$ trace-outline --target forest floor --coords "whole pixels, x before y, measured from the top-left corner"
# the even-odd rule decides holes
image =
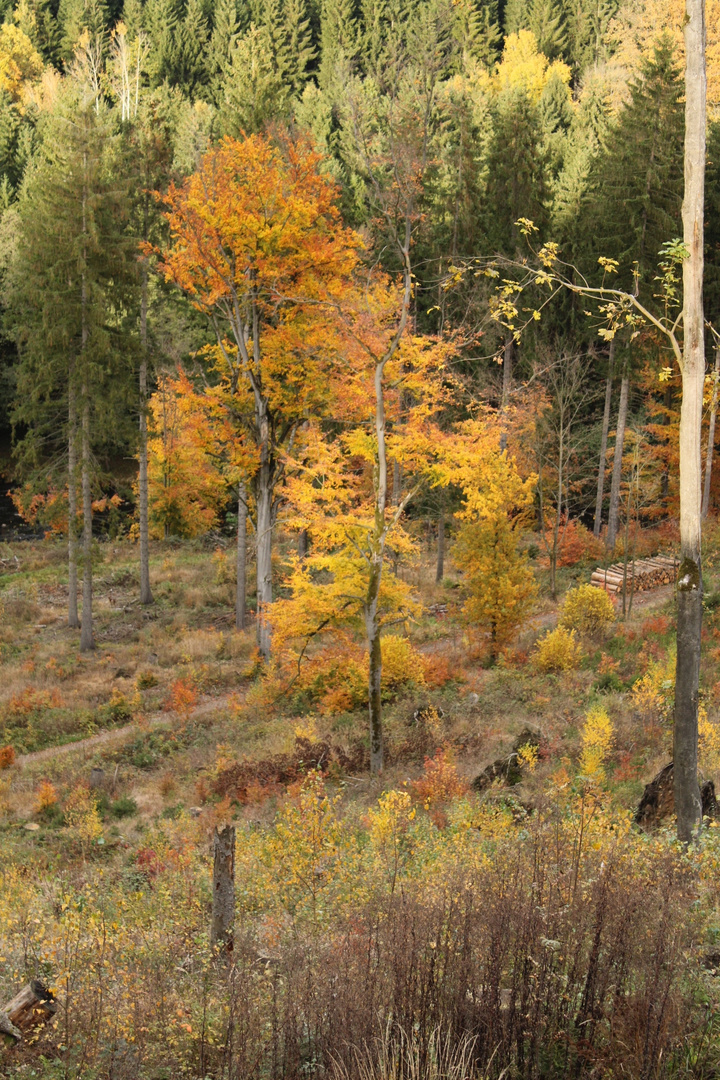
[[[2,776],[5,829],[36,818],[37,789],[46,780],[61,793],[101,768],[111,787],[108,798],[132,800],[139,808],[121,827],[141,830],[155,818],[208,802],[208,784],[228,762],[250,759],[262,761],[291,751],[299,730],[346,748],[367,737],[365,708],[333,713],[307,697],[273,706],[255,688],[257,680],[252,612],[248,631],[239,634],[233,627],[229,554],[193,544],[156,545],[152,568],[155,604],[143,609],[137,601],[137,548],[125,542],[98,545],[94,602],[97,649],[80,655],[76,633],[66,626],[67,584],[64,545],[50,541],[5,545],[0,578],[3,624],[0,630],[0,745],[12,745],[17,763]],[[627,690],[649,659],[664,657],[671,637],[672,586],[635,595],[632,613],[599,641],[586,642],[580,667],[564,674],[540,674],[529,661],[536,639],[556,623],[558,605],[546,595],[500,663],[490,667],[479,643],[469,639],[460,619],[461,580],[451,567],[441,585],[432,580],[432,557],[406,571],[422,595],[426,613],[407,630],[420,658],[434,660],[433,678],[408,678],[385,705],[390,762],[383,785],[419,774],[424,757],[409,735],[417,711],[434,705],[442,719],[441,743],[452,749],[459,772],[470,781],[491,761],[509,751],[517,734],[528,726],[542,735],[544,751],[540,766],[518,790],[518,797],[529,799],[561,761],[578,757],[580,724],[588,702],[602,692],[610,701],[616,729],[612,792],[619,805],[632,806],[668,754],[660,728],[648,732],[634,715]],[[577,566],[561,572],[562,586],[589,579],[591,567]],[[365,777],[353,784],[356,794],[372,799],[380,784]],[[267,798],[257,797],[265,815],[275,809],[277,790]],[[257,815],[259,806],[244,806],[237,813]]]

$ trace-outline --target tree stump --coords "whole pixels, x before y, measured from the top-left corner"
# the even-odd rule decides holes
[[[662,820],[675,813],[674,782],[674,771],[673,762],[669,762],[646,787],[634,815],[634,822],[644,831],[649,831],[659,826]],[[717,817],[718,811],[714,783],[710,780],[703,783],[700,791],[703,817]]]
[[[235,827],[228,824],[219,830],[216,826],[213,839],[213,851],[214,855],[212,919],[210,941],[212,949],[218,953],[232,954],[233,948],[233,940],[235,905]]]
[[[24,1033],[38,1025],[46,1022],[55,1014],[57,1007],[53,994],[39,981],[33,980],[27,985],[8,1003],[0,1011],[0,1034],[17,1044],[23,1037]]]

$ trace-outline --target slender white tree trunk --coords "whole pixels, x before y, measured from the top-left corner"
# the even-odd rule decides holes
[[[614,340],[610,345],[610,353],[608,361],[608,372],[607,376],[599,461],[596,501],[593,532],[595,537],[599,537],[602,526],[602,515],[608,438],[611,408],[614,358]]]
[[[246,623],[246,574],[247,552],[247,512],[245,483],[239,483],[236,567],[236,629],[244,631]]]
[[[692,839],[701,821],[701,805],[697,774],[699,673],[700,669],[702,612],[701,533],[701,429],[705,370],[703,302],[704,180],[706,153],[706,110],[705,19],[704,0],[687,0],[684,30],[686,58],[685,97],[684,197],[682,210],[684,243],[689,254],[683,263],[683,325],[682,396],[679,439],[680,459],[680,526],[681,560],[678,577],[677,654],[673,751],[675,803],[678,839],[686,844]]]
[[[77,517],[77,408],[74,383],[74,364],[71,368],[68,393],[68,574],[69,588],[68,627],[76,629],[80,626],[78,610]]]
[[[620,397],[613,460],[613,464],[606,545],[610,553],[614,550],[617,537],[621,481],[622,477],[622,465],[627,417],[629,390],[629,376],[626,368],[621,380]]]
[[[715,433],[720,373],[720,344],[716,344],[716,352],[713,385],[708,430],[708,439],[706,453],[702,507],[702,520],[706,518],[709,512],[712,471],[715,443]]]

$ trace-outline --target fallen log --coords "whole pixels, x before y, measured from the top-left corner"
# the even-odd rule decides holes
[[[46,1023],[57,1011],[57,1004],[51,991],[37,980],[32,980],[9,1002],[0,1011],[0,1033],[15,1043],[21,1041],[25,1033],[40,1024]]]

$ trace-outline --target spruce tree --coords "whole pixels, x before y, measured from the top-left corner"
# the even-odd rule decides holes
[[[92,540],[94,452],[121,421],[129,371],[130,342],[120,337],[122,313],[130,306],[137,264],[123,231],[127,221],[127,193],[118,173],[113,144],[103,113],[84,98],[81,88],[71,88],[47,124],[42,152],[23,190],[18,206],[16,250],[8,273],[8,314],[19,352],[18,389],[13,421],[24,434],[17,447],[18,461],[28,471],[45,475],[58,465],[60,445],[64,441],[59,483],[68,489],[69,624],[77,627],[78,510],[82,517],[82,613],[81,650],[94,648],[92,612]]]
[[[508,0],[505,10],[504,29],[506,34],[516,33],[521,29],[528,29],[534,34],[540,52],[552,60],[563,54],[567,44],[567,29],[564,10],[560,0]]]
[[[87,32],[91,41],[104,42],[108,32],[109,14],[105,0],[60,0],[58,19],[61,29],[60,53],[66,64],[70,61],[83,33]]]
[[[682,84],[671,39],[666,35],[643,66],[640,75],[630,86],[630,100],[621,110],[602,151],[595,160],[582,217],[585,228],[589,225],[592,231],[586,238],[589,267],[601,255],[619,260],[620,268],[619,281],[622,287],[631,289],[633,266],[637,264],[640,274],[640,284],[647,302],[651,304],[660,247],[679,233],[683,182],[683,131]]]
[[[320,57],[319,80],[321,87],[328,87],[331,83],[342,79],[342,73],[352,68],[358,50],[358,39],[355,6],[353,0],[321,0],[320,17]]]

